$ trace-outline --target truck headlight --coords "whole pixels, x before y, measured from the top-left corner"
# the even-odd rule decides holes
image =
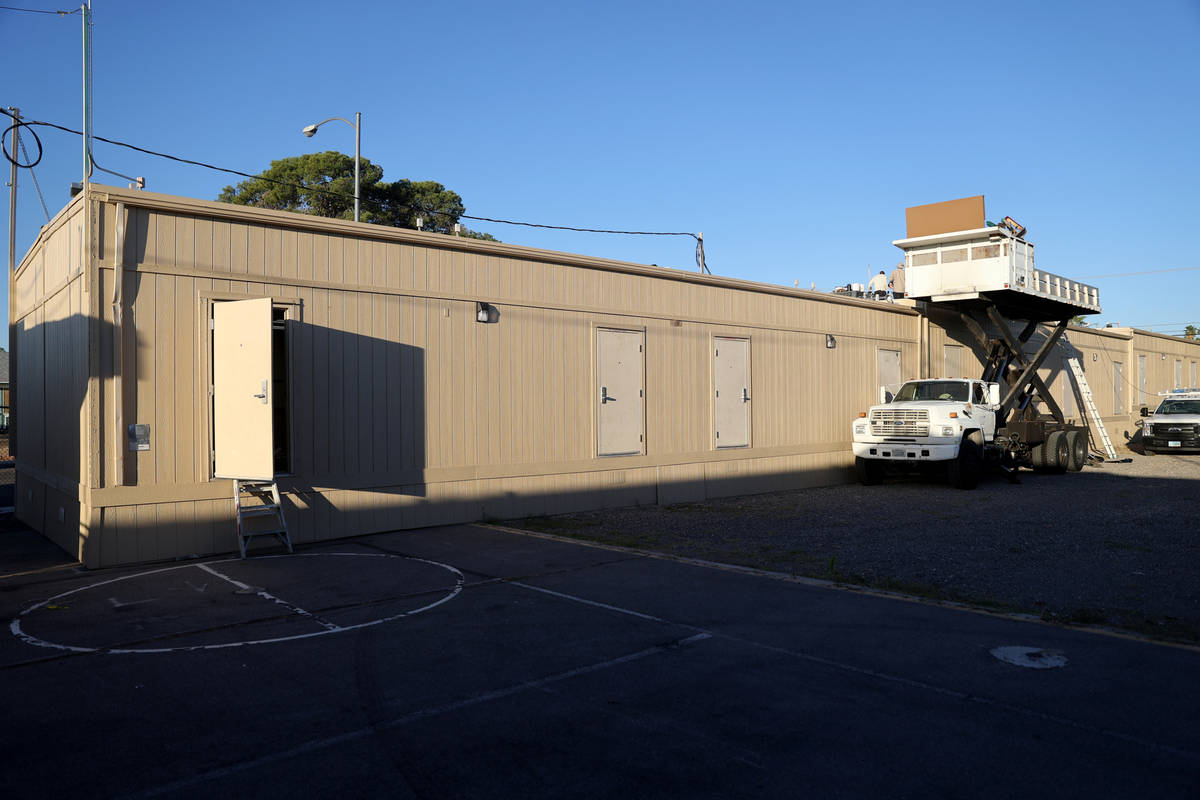
[[[941,426],[941,436],[946,437],[953,437],[955,432],[954,427],[952,426]]]
[[[1143,436],[1149,436],[1153,434],[1153,425],[1149,423],[1145,423],[1143,429]]]
[[[855,435],[866,435],[867,431],[867,425],[861,423],[856,425],[855,423],[854,430]]]

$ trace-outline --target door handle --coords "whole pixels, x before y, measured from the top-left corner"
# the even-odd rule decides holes
[[[602,386],[602,391],[601,400],[602,404],[606,403],[610,401],[615,401],[615,397],[610,397],[607,392],[607,387]]]
[[[268,380],[264,379],[261,383],[261,392],[251,396],[261,399],[263,404],[268,404]]]
[[[743,402],[748,402],[750,399],[747,388],[743,387],[742,392],[742,398]]]

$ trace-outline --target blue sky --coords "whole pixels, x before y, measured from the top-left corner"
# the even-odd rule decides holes
[[[363,113],[363,155],[384,168],[384,179],[436,180],[463,195],[468,214],[570,226],[704,233],[709,266],[715,274],[826,290],[897,263],[907,206],[984,193],[990,219],[1010,215],[1027,226],[1043,269],[1098,285],[1104,312],[1093,319],[1175,333],[1200,320],[1200,258],[1196,256],[1200,181],[1200,2],[821,3],[729,2],[484,3],[170,2],[95,0],[94,15],[94,132],[101,136],[248,172],[264,170],[272,159],[327,149],[353,153],[353,130],[334,122],[306,140],[299,128],[326,117]],[[0,11],[0,106],[17,106],[25,117],[81,128],[80,17]],[[471,223],[507,242],[694,270],[692,239],[571,233]],[[237,178],[96,143],[97,162],[121,173],[145,176],[152,191],[208,199]],[[45,152],[35,171],[53,217],[82,169],[79,137],[41,128]],[[27,170],[21,172],[16,249],[23,256],[45,220]],[[11,0],[11,5],[48,10],[71,8],[51,0]]]

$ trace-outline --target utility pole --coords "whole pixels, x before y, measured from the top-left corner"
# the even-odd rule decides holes
[[[83,184],[85,191],[93,171],[90,151],[92,134],[91,91],[91,39],[90,35],[91,19],[91,0],[86,0],[81,7],[82,24],[83,98]]]
[[[16,249],[16,212],[18,171],[17,164],[17,157],[19,141],[19,127],[20,117],[19,108],[9,106],[8,110],[13,118],[13,123],[10,151],[11,155],[10,162],[9,198],[10,202],[9,221],[8,261],[10,275],[15,271],[16,261],[15,257]]]

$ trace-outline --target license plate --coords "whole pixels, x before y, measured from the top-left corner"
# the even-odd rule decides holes
[[[1168,442],[1168,447],[1179,447],[1181,446],[1181,442],[1177,441],[1172,441]]]

